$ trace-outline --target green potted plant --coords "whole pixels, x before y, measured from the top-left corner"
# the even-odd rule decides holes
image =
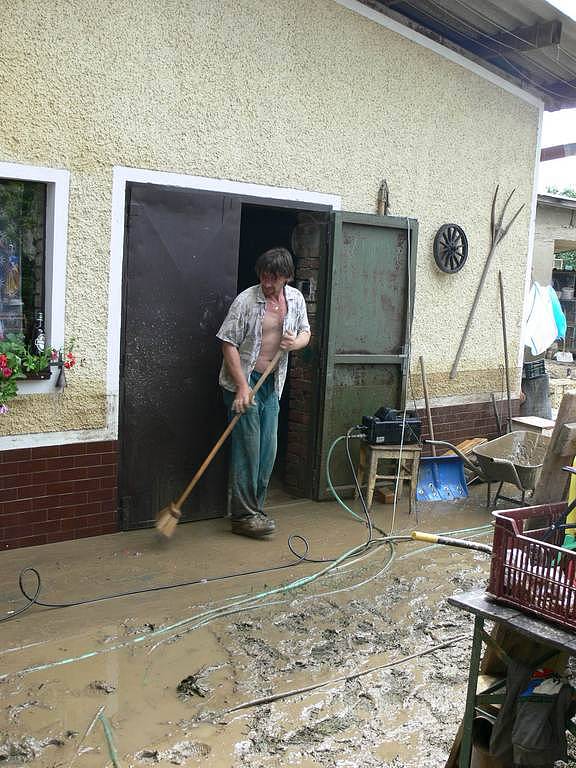
[[[0,341],[0,414],[5,414],[8,410],[7,403],[18,394],[17,380],[26,379],[48,379],[51,375],[50,366],[59,367],[61,374],[64,369],[69,370],[76,364],[76,359],[73,353],[73,341],[70,342],[66,350],[56,350],[49,347],[40,354],[33,354],[26,345],[23,337],[10,334]],[[63,377],[59,376],[59,380]]]

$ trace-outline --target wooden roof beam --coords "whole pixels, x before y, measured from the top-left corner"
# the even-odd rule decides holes
[[[530,26],[519,27],[509,31],[503,31],[490,34],[490,39],[480,35],[475,38],[475,45],[484,50],[482,55],[488,58],[496,58],[501,55],[505,56],[510,54],[527,52],[559,44],[561,39],[562,27],[561,21],[556,20],[534,24]]]
[[[541,155],[540,159],[542,162],[576,155],[576,143],[570,143],[568,144],[558,145],[541,149]]]

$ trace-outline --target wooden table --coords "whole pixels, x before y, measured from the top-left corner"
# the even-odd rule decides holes
[[[411,515],[415,503],[420,459],[422,448],[419,444],[391,445],[379,444],[373,445],[364,440],[360,441],[360,461],[358,469],[358,482],[361,487],[367,476],[367,485],[366,502],[369,510],[372,504],[376,483],[381,480],[394,480],[399,479],[399,495],[406,479],[410,484],[409,511]],[[396,462],[396,466],[400,465],[399,469],[393,474],[378,474],[378,463],[384,460]]]
[[[517,416],[512,418],[511,427],[511,431],[530,431],[549,436],[552,434],[556,422],[553,420],[532,416]]]
[[[450,604],[474,615],[474,635],[470,661],[467,694],[458,768],[469,768],[471,763],[472,745],[472,728],[476,709],[480,705],[502,704],[505,695],[502,691],[506,681],[501,679],[482,692],[477,692],[482,643],[494,646],[494,641],[484,630],[485,619],[504,625],[508,628],[550,648],[550,657],[560,651],[576,657],[576,634],[521,612],[514,608],[500,605],[486,598],[485,590],[476,590],[471,592],[455,595],[447,600]],[[576,727],[572,726],[570,730],[575,733]],[[543,658],[538,665],[545,663]]]

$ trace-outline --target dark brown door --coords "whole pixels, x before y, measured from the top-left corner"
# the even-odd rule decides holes
[[[225,415],[217,380],[221,358],[220,347],[215,335],[236,293],[240,207],[240,200],[218,193],[134,184],[127,189],[126,230],[123,289],[123,319],[119,437],[120,453],[119,490],[123,529],[151,526],[158,510],[179,496],[225,427]],[[183,508],[184,519],[193,520],[221,516],[226,512],[226,464],[224,452],[215,459]]]

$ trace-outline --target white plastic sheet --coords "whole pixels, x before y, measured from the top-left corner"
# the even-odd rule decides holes
[[[525,335],[525,345],[530,347],[531,355],[539,355],[546,351],[559,336],[559,331],[550,294],[548,287],[544,288],[535,281],[530,291],[524,325]]]

